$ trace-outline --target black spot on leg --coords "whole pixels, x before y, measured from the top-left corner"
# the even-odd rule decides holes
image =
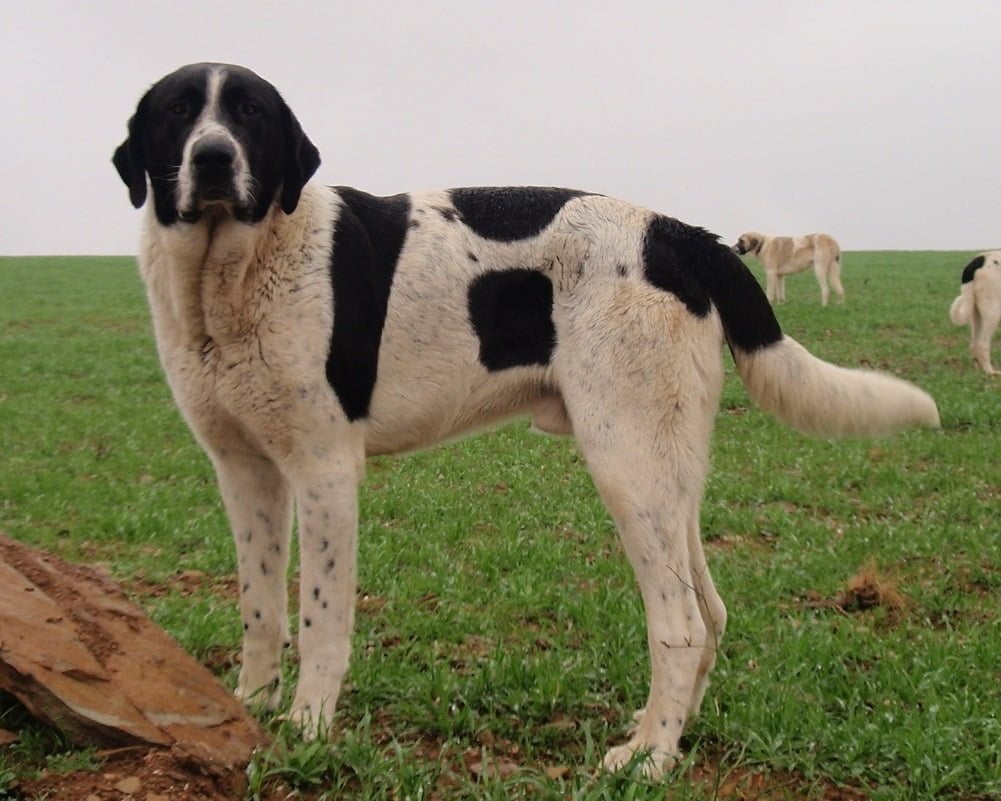
[[[245,593],[250,590],[250,584],[251,583],[247,582],[242,585],[241,591]]]
[[[326,376],[350,421],[366,418],[377,373],[379,348],[394,273],[407,232],[411,205],[409,196],[404,194],[387,197],[376,197],[348,187],[335,187],[342,204],[335,228],[330,270],[334,293],[334,321],[326,364]]]
[[[467,256],[469,260],[475,263],[478,263],[479,261],[478,257],[473,253],[468,251]]]
[[[255,619],[260,620],[261,618],[261,614],[260,610],[255,610],[253,614],[254,614]]]
[[[518,366],[548,365],[556,344],[556,333],[552,318],[553,300],[553,289],[551,281],[540,273],[529,269],[512,269],[487,273],[473,280],[467,293],[470,319],[480,343],[480,361],[488,370],[495,371]]]
[[[260,567],[262,575],[268,575],[268,566],[266,562],[261,560]]]
[[[309,618],[304,618],[303,622],[305,627],[311,627],[311,619]]]
[[[483,187],[479,188],[458,188],[450,190],[450,197],[464,224],[481,237],[495,241],[510,242],[538,235],[549,225],[567,202],[586,193],[576,190],[548,187]]]
[[[668,723],[666,719],[661,719],[660,722],[661,727],[666,728]]]
[[[321,606],[321,608],[326,609],[328,608],[328,602],[326,601],[322,601]]]
[[[249,630],[249,623],[245,622],[243,624],[243,629],[245,632]]]
[[[245,535],[245,542],[249,543],[252,541],[253,537],[253,532],[252,530],[248,530]]]
[[[320,547],[321,552],[328,550],[330,543],[328,539],[325,538],[321,540]]]
[[[307,498],[312,501],[317,502],[321,499],[319,493],[312,489],[307,491]]]
[[[962,284],[968,283],[972,281],[977,270],[978,270],[985,264],[985,256],[981,254],[976,257],[964,268],[961,279]]]
[[[314,600],[315,600],[319,599],[320,595],[320,588],[318,587],[314,587],[313,592],[313,596]]]
[[[334,559],[331,559],[326,562],[324,569],[325,574],[331,573],[334,569],[336,564]]]
[[[415,229],[420,227],[420,222],[416,219],[411,219],[408,223],[408,227],[411,229]]]

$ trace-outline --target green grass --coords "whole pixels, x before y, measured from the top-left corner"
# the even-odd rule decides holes
[[[944,429],[907,432],[892,438],[832,442],[802,437],[754,409],[730,368],[715,435],[702,521],[711,566],[730,613],[728,633],[702,712],[683,741],[690,758],[669,781],[672,798],[711,799],[715,786],[692,786],[691,776],[719,769],[722,785],[738,776],[772,798],[821,798],[839,785],[875,799],[988,798],[1001,796],[1001,436],[1001,383],[976,372],[967,352],[968,331],[949,325],[947,311],[970,253],[876,252],[845,255],[846,304],[822,309],[812,275],[787,279],[788,302],[777,310],[784,329],[820,356],[842,364],[878,366],[916,381],[937,397]],[[644,701],[648,674],[641,606],[631,573],[571,441],[533,436],[524,422],[406,458],[372,460],[361,498],[360,588],[364,595],[333,747],[303,744],[277,727],[278,745],[250,768],[250,795],[280,780],[311,797],[352,799],[501,799],[663,799],[665,786],[596,772],[605,748],[622,740],[631,712]],[[227,578],[235,561],[210,467],[173,407],[156,358],[141,285],[131,258],[19,258],[0,261],[0,530],[74,560],[105,564],[185,647],[235,682],[227,657],[238,649],[240,626],[234,599],[207,589],[186,598],[177,591],[176,575],[188,569]],[[20,744],[0,750],[0,798],[14,778],[45,767],[89,765],[95,758],[29,726]],[[870,560],[903,596],[903,606],[843,612],[829,603]],[[26,724],[8,702],[0,729]],[[499,775],[476,768],[483,762],[503,766]]]

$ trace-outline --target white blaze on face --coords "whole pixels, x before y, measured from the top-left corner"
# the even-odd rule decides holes
[[[251,191],[252,179],[249,171],[247,158],[239,141],[234,135],[227,122],[221,106],[222,90],[226,76],[225,70],[217,66],[207,75],[206,102],[184,146],[176,191],[177,208],[184,213],[199,210],[202,204],[195,194],[197,183],[192,156],[195,147],[205,138],[226,140],[231,144],[235,155],[233,165],[233,188],[236,206],[245,207],[251,205],[253,199]]]

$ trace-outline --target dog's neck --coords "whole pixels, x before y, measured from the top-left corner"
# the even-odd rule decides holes
[[[259,251],[281,212],[276,208],[257,224],[242,223],[223,213],[205,214],[196,223],[179,223],[164,227],[148,214],[140,264],[155,313],[170,314],[184,339],[193,344],[208,338],[222,341],[239,336],[240,330],[247,322],[230,315],[222,319],[219,314],[247,307],[248,293],[252,294]]]
[[[308,183],[294,213],[287,216],[276,204],[261,221],[250,225],[227,217],[205,215],[196,223],[161,226],[151,208],[147,208],[139,263],[158,331],[174,339],[174,346],[202,349],[209,339],[221,345],[254,336],[266,308],[274,308],[275,298],[297,282],[303,271],[326,270],[333,236],[310,237],[310,232],[332,226],[334,197],[328,190]],[[303,243],[308,239],[314,242],[312,258],[304,259]],[[170,325],[160,326],[156,320],[161,319]]]

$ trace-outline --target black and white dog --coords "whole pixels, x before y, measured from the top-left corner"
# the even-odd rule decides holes
[[[830,366],[784,335],[755,279],[738,258],[706,231],[608,197],[555,188],[471,188],[377,197],[350,188],[321,186],[309,180],[319,164],[318,152],[274,87],[244,67],[196,63],[164,77],[143,96],[113,161],[136,207],[145,206],[139,262],[150,301],[158,351],[177,404],[215,467],[238,553],[244,637],[238,695],[247,699],[260,691],[277,703],[281,649],[288,636],[286,573],[294,509],[300,541],[300,676],[290,715],[309,729],[329,722],[348,666],[356,586],[357,489],[367,456],[417,449],[513,415],[529,414],[541,430],[574,435],[633,565],[645,604],[652,669],[649,697],[632,738],[605,756],[609,769],[624,765],[636,751],[648,752],[647,771],[656,776],[676,760],[682,727],[700,706],[727,617],[708,570],[699,535],[699,508],[707,471],[710,436],[723,380],[722,344],[728,343],[745,386],[759,405],[795,427],[826,436],[884,433],[910,424],[938,425],[936,403],[922,391],[894,377]]]
[[[971,325],[970,352],[977,364],[987,375],[998,375],[999,371],[994,368],[991,361],[991,344],[993,336],[1001,323],[1001,251],[995,250],[979,254],[964,268],[961,278],[961,292],[950,305],[950,319],[956,325]]]

